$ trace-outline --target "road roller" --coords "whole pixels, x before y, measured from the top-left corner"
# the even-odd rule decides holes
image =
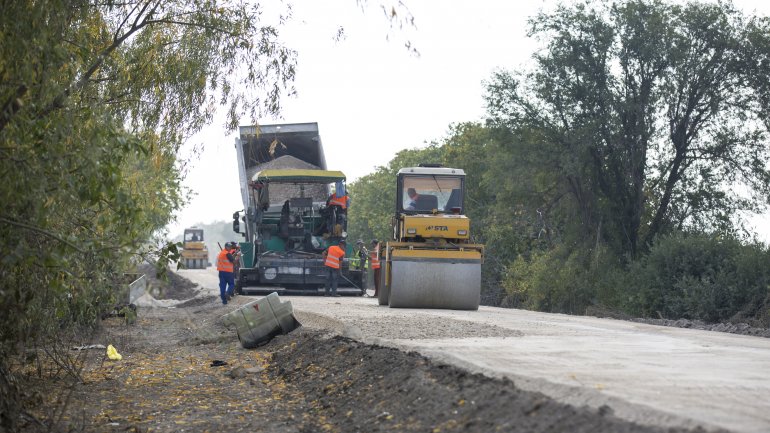
[[[387,242],[381,256],[382,268],[378,304],[396,308],[427,308],[469,310],[477,310],[480,302],[481,270],[484,254],[484,246],[471,241],[470,220],[465,214],[465,172],[461,169],[444,167],[437,164],[421,164],[418,167],[401,168],[397,175],[396,211],[392,220],[393,238]]]

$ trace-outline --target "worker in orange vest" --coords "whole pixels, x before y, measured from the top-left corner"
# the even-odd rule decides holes
[[[341,233],[346,231],[347,227],[347,209],[350,204],[350,197],[347,195],[344,182],[340,181],[335,184],[335,192],[331,194],[327,200],[326,207],[329,213],[328,232],[333,236],[345,236]]]
[[[336,297],[340,296],[337,292],[338,283],[341,272],[342,261],[345,254],[346,241],[344,239],[339,241],[339,245],[332,245],[324,251],[325,263],[324,263],[327,273],[327,277],[324,296],[330,296],[330,286],[331,288],[331,296]]]
[[[375,291],[373,296],[377,298],[379,289],[381,273],[381,268],[379,254],[380,245],[378,239],[373,239],[371,242],[371,247],[369,260],[370,262],[370,268],[374,270],[373,277],[374,281]]]
[[[347,195],[338,196],[336,192],[331,194],[326,203],[330,206],[339,206],[342,210],[346,210],[349,203],[349,196]]]
[[[233,253],[233,246],[231,242],[227,242],[224,248],[219,252],[217,260],[217,269],[219,272],[219,279],[220,295],[223,305],[226,305],[234,292],[234,265],[235,259]]]

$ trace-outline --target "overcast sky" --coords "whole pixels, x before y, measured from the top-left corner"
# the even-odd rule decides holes
[[[484,119],[483,82],[497,69],[517,70],[528,63],[537,43],[526,37],[526,19],[541,10],[552,8],[556,2],[549,0],[528,1],[478,0],[406,1],[415,20],[415,28],[391,30],[376,0],[369,0],[363,11],[354,0],[294,0],[294,19],[280,31],[282,39],[299,53],[295,97],[284,99],[283,119],[261,119],[262,124],[279,123],[317,122],[329,169],[344,171],[349,182],[374,171],[375,167],[387,164],[399,150],[417,147],[446,137],[450,124]],[[190,146],[203,143],[201,158],[192,161],[185,183],[196,194],[189,205],[177,214],[177,222],[169,226],[171,236],[194,224],[230,219],[233,212],[243,208],[240,196],[234,133],[227,134],[220,121],[211,125],[190,140]],[[770,3],[762,0],[740,0],[733,3],[747,11],[770,16]],[[768,217],[755,220],[766,242],[770,239]],[[410,53],[403,44],[408,39],[419,52],[419,56]],[[339,27],[344,29],[343,39],[335,40]]]

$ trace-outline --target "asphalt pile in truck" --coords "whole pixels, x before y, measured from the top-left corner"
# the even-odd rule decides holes
[[[293,156],[289,155],[284,155],[256,166],[251,167],[247,169],[247,173],[248,179],[252,179],[255,174],[260,171],[270,169],[305,169],[320,170],[321,168]],[[271,196],[288,198],[301,196],[299,185],[276,185],[271,191]],[[307,185],[304,190],[304,197],[312,197],[314,201],[325,201],[327,198],[326,188],[322,185]]]

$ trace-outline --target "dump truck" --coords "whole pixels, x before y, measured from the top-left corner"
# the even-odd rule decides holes
[[[346,237],[346,210],[326,203],[333,190],[344,193],[346,177],[341,171],[327,170],[317,123],[241,126],[235,145],[237,151],[243,208],[233,213],[233,230],[246,238],[240,243],[242,252],[240,266],[236,280],[236,292],[241,293],[267,294],[272,292],[317,294],[321,292],[326,281],[323,251]],[[364,270],[351,268],[349,260],[345,259],[342,264],[342,273],[338,293],[362,295],[366,292],[363,284],[365,280]],[[350,257],[353,247],[348,245],[346,257]]]
[[[183,248],[181,254],[181,263],[185,268],[192,269],[206,269],[209,265],[209,253],[207,247],[204,242],[204,230],[196,227],[185,228],[183,235]]]
[[[382,269],[378,303],[396,308],[439,308],[465,310],[477,310],[480,302],[481,270],[485,246],[471,242],[470,220],[465,214],[465,172],[461,169],[443,167],[437,164],[422,164],[417,167],[401,168],[397,175],[395,213],[392,219],[393,238],[385,244],[381,260]]]

